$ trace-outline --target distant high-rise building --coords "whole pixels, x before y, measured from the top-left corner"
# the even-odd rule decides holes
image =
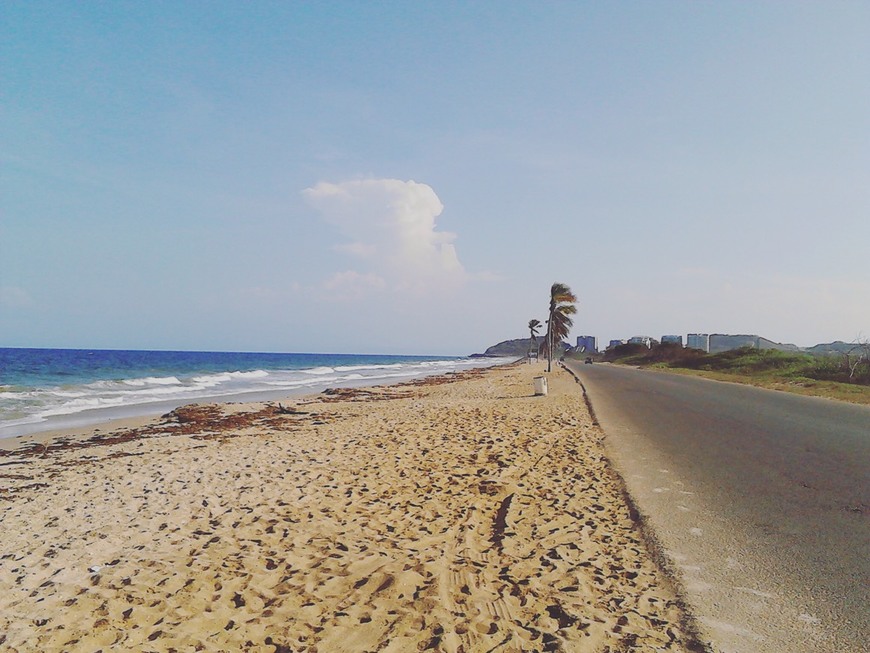
[[[597,338],[594,336],[583,335],[577,337],[577,349],[583,352],[597,353]]]
[[[661,344],[677,344],[682,346],[683,340],[681,335],[663,335],[661,339]]]
[[[699,349],[705,352],[710,352],[710,338],[709,334],[687,334],[687,348]]]

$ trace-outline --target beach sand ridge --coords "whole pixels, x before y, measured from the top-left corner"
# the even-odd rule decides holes
[[[108,433],[86,442],[73,441],[0,457],[2,544],[0,557],[0,649],[11,651],[465,651],[683,651],[687,646],[683,613],[667,578],[654,565],[624,501],[619,482],[604,456],[601,431],[594,425],[572,378],[562,369],[549,374],[549,396],[532,396],[532,377],[542,373],[540,365],[519,365],[397,386],[322,394],[280,406],[257,404],[186,408],[139,431]]]

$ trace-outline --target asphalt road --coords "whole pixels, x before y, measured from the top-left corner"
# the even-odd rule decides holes
[[[689,603],[714,650],[730,653],[870,652],[870,407],[866,407],[684,376],[605,365],[570,364],[582,381],[606,436],[608,452],[683,583]]]

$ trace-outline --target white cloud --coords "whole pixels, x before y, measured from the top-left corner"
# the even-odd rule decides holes
[[[323,283],[324,288],[338,294],[350,298],[358,297],[370,290],[383,290],[386,285],[384,279],[377,275],[372,273],[362,274],[352,270],[337,273]]]
[[[303,191],[307,201],[320,212],[324,220],[335,227],[350,242],[337,245],[337,250],[354,256],[367,271],[358,275],[353,282],[378,277],[391,288],[420,290],[449,286],[465,280],[466,274],[454,247],[455,234],[436,230],[436,220],[444,208],[433,188],[422,183],[392,179],[369,179],[337,183],[322,182]]]
[[[334,247],[335,251],[345,252],[361,258],[374,258],[377,253],[377,248],[372,245],[358,242],[347,244],[341,244]]]

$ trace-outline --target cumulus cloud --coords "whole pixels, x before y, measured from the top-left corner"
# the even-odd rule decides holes
[[[368,179],[334,183],[322,182],[303,191],[307,201],[320,212],[324,220],[336,228],[348,242],[337,244],[336,249],[357,259],[367,272],[352,272],[358,277],[350,277],[351,272],[340,273],[336,278],[344,284],[378,286],[371,281],[377,278],[390,287],[400,289],[415,289],[441,287],[465,280],[466,274],[454,247],[455,234],[436,230],[436,220],[444,208],[432,187],[422,183],[392,179]]]
[[[346,295],[352,297],[370,290],[381,290],[385,288],[386,282],[379,276],[373,273],[362,274],[356,271],[350,270],[337,273],[324,282],[323,286],[328,290],[335,291],[341,295]]]

